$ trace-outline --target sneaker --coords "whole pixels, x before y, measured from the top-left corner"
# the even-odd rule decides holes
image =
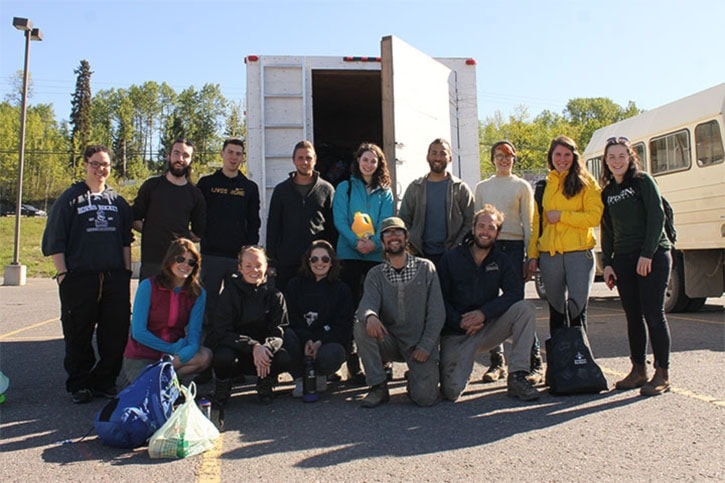
[[[383,383],[372,386],[368,394],[362,399],[361,404],[362,408],[373,408],[385,403],[389,402],[390,398],[387,382],[383,382]]]
[[[316,375],[316,389],[317,393],[322,393],[326,391],[327,387],[327,376],[322,375],[318,375],[317,377]]]
[[[71,395],[73,403],[78,404],[83,404],[91,402],[93,399],[93,392],[89,389],[78,389],[80,390],[73,391]]]
[[[539,398],[540,394],[538,390],[536,390],[526,378],[527,374],[525,371],[519,371],[509,375],[507,382],[507,395],[510,397],[514,397],[526,401],[535,400]]]
[[[92,389],[92,393],[94,397],[99,397],[103,398],[112,399],[116,397],[118,393],[118,389],[115,386],[111,386],[105,389],[95,388]]]
[[[490,357],[491,361],[491,364],[487,371],[484,374],[482,380],[485,383],[489,383],[504,379],[506,377],[507,373],[505,366],[505,362],[503,354],[499,353],[492,353]]]
[[[301,377],[294,380],[295,386],[292,392],[292,397],[297,398],[301,398],[303,395],[303,381]]]
[[[273,388],[274,381],[273,376],[269,376],[264,378],[258,379],[256,389],[257,387],[257,397],[259,402],[264,405],[271,404],[273,400],[274,395]]]

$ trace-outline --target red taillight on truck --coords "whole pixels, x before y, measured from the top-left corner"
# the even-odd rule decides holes
[[[245,58],[245,63],[250,62],[255,62],[259,60],[259,56],[255,55],[250,55],[246,57]]]
[[[381,58],[379,57],[356,56],[346,56],[342,58],[346,62],[381,62]]]
[[[467,58],[465,62],[466,65],[475,65],[477,64],[476,60],[472,58]]]

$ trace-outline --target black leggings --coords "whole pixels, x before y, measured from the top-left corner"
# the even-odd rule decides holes
[[[640,256],[639,252],[615,255],[612,266],[617,276],[617,287],[626,316],[631,359],[634,364],[644,364],[646,360],[647,330],[648,328],[656,367],[667,369],[669,365],[670,347],[671,341],[668,323],[665,317],[664,306],[665,295],[673,259],[668,249],[658,248],[652,259],[652,268],[650,274],[644,278],[636,273],[637,262]]]

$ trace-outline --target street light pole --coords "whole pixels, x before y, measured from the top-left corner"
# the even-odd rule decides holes
[[[18,168],[15,229],[13,262],[5,267],[4,280],[4,285],[26,285],[26,267],[20,264],[19,258],[20,240],[20,223],[22,207],[22,197],[24,162],[26,117],[27,105],[27,93],[29,73],[29,53],[31,40],[42,41],[42,34],[40,30],[32,27],[32,22],[25,18],[13,17],[13,27],[24,32],[25,38],[25,48],[23,82],[20,118],[20,139]]]

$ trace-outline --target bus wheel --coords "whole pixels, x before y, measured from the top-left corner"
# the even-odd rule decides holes
[[[542,280],[540,272],[537,270],[534,275],[534,281],[536,292],[540,299],[546,300],[546,290]]]
[[[684,272],[680,256],[674,256],[673,265],[670,276],[670,279],[667,287],[665,299],[665,312],[682,312],[687,310],[690,300],[685,293]]]

